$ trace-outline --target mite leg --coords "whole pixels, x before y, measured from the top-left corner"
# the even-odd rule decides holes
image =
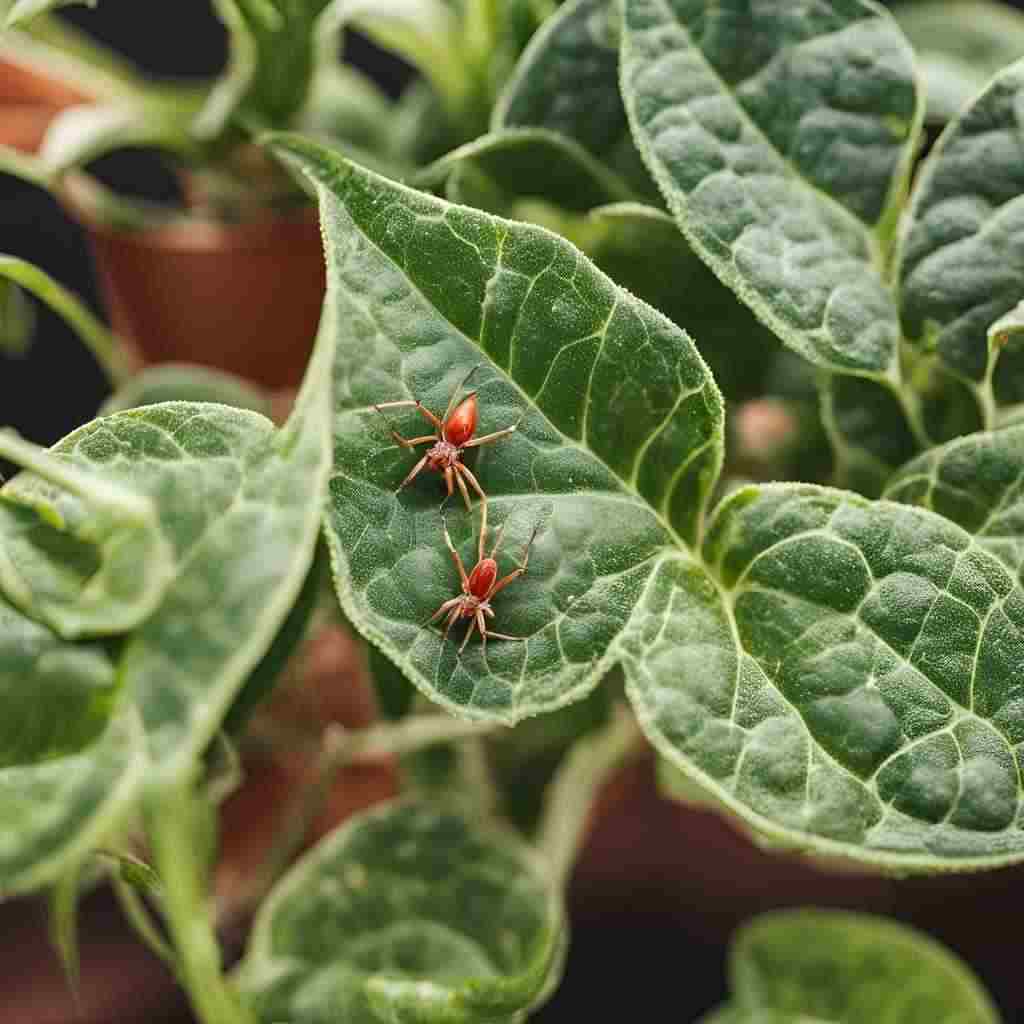
[[[442,519],[445,542],[453,558],[460,576],[463,592],[469,595],[469,580],[459,553],[455,548],[450,537],[444,515],[442,513]]]
[[[461,654],[465,649],[476,627],[476,619],[471,619],[471,620],[464,639],[459,649],[459,654]]]
[[[413,407],[425,418],[432,424],[439,435],[443,432],[443,425],[441,420],[422,405],[419,400],[402,400],[398,401],[375,404],[374,408],[384,416],[383,409],[404,408],[408,408]]]
[[[488,635],[485,618],[482,609],[478,608],[475,615],[475,621],[477,629],[481,636],[485,656],[486,654],[486,647]]]
[[[446,502],[454,493],[454,471],[450,466],[444,469],[443,474],[447,490]]]
[[[521,565],[503,578],[494,584],[487,596],[487,600],[517,578],[527,572],[530,550],[538,531],[539,527],[535,527],[524,553],[524,559]]]
[[[443,636],[443,642],[447,642],[451,629],[460,616],[461,612],[461,602],[455,607],[453,607],[447,620]]]
[[[464,444],[462,448],[469,448],[491,443],[499,439],[515,432],[518,428],[518,424],[509,427],[490,434],[472,439]]]
[[[417,476],[424,468],[428,460],[425,455],[413,468],[396,490],[396,495]]]
[[[474,474],[461,461],[454,466],[460,477],[460,485],[462,476],[465,476],[481,500],[481,527],[479,537],[478,555],[481,561],[484,557],[484,549],[487,526],[487,498]],[[464,497],[467,494],[463,485],[462,485]],[[468,498],[466,507],[469,508]]]
[[[488,631],[487,636],[494,639],[501,639],[505,640],[526,642],[530,637],[525,637],[515,636],[489,631]]]
[[[454,473],[458,486],[463,498],[468,512],[472,511],[471,499],[469,494],[463,474],[458,471],[458,464],[455,466]],[[454,470],[448,470],[451,472]]]
[[[459,604],[461,599],[458,596],[443,603],[438,609],[423,625],[427,626],[431,624],[448,612],[458,604]]]
[[[473,366],[453,392],[443,419],[446,422],[454,409],[459,395],[479,368],[484,365],[482,362]]]

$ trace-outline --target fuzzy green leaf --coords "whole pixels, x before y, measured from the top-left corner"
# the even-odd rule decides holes
[[[1003,562],[1019,579],[1024,568],[1024,424],[988,433],[981,433],[958,439],[923,454],[904,467],[890,482],[885,496],[893,500],[921,506],[943,515],[975,536],[980,544]]]
[[[646,588],[644,618],[637,617],[626,679],[642,726],[659,751],[775,843],[825,855],[847,856],[888,870],[924,871],[992,866],[1024,858],[1024,835],[1017,749],[1024,735],[1024,696],[1016,668],[1024,657],[1024,594],[1005,566],[958,526],[931,512],[807,485],[775,485],[742,489],[723,502],[709,528],[702,562],[666,558]]]
[[[340,598],[350,620],[432,699],[461,713],[510,722],[584,697],[616,660],[615,647],[662,552],[695,544],[721,459],[722,404],[710,375],[684,332],[602,276],[572,245],[542,229],[502,220],[403,188],[298,139],[280,142],[319,185],[327,246],[329,290],[324,327],[338,339],[335,378],[335,461],[327,523]],[[415,397],[441,413],[459,382],[479,363],[480,435],[519,422],[518,432],[479,452],[473,468],[489,498],[490,524],[507,524],[502,571],[508,571],[537,527],[528,575],[499,595],[494,628],[528,639],[469,645],[464,653],[424,621],[459,589],[459,578],[445,547],[438,507],[444,490],[437,475],[426,473],[396,496],[395,489],[417,460],[392,442],[372,404]],[[472,566],[480,517],[452,507],[449,522],[455,542]],[[424,433],[426,422],[410,410],[394,418],[407,437]]]
[[[751,1022],[769,1020],[776,1024],[798,1024],[811,1021],[874,1024],[887,1019],[905,1024],[998,1024],[1000,1016],[976,978],[958,958],[926,935],[900,924],[864,915],[833,911],[797,910],[763,915],[744,927],[734,941],[730,959],[730,973],[736,1011],[748,1014]]]
[[[560,975],[566,923],[560,896],[534,855],[511,837],[492,832],[450,811],[400,802],[356,817],[315,846],[283,879],[259,911],[239,978],[263,1021],[287,1020],[295,1024],[379,1024],[383,1019],[401,1024],[486,1024],[519,1021]]]
[[[991,0],[927,0],[899,4],[892,13],[913,46],[927,94],[927,114],[929,121],[942,122],[952,120],[973,96],[982,90],[995,74],[1024,55],[1024,15],[1004,3]]]
[[[1019,137],[1019,108],[1024,99],[1024,64],[1022,60],[1004,71],[945,129],[923,168],[915,188],[900,247],[898,269],[905,334],[921,353],[935,356],[946,369],[977,385],[991,375],[1000,348],[987,345],[988,327],[1014,307],[1024,294],[1024,254],[1017,243],[1024,226],[1024,148]]]
[[[915,88],[911,50],[890,15],[861,0],[830,4],[777,0],[752,6],[695,3],[684,0],[625,0],[622,47],[622,90],[635,138],[678,223],[698,254],[787,344],[815,364],[831,371],[895,379],[899,329],[894,300],[881,275],[885,254],[905,187],[922,115]]]
[[[645,198],[657,195],[657,190],[633,142],[619,88],[618,15],[613,0],[570,0],[538,30],[523,54],[494,109],[491,128],[496,132],[512,128],[541,127],[575,141],[627,180],[638,196]]]

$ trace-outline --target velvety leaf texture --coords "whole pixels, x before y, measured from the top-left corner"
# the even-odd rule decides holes
[[[411,191],[345,162],[322,149],[294,141],[288,144],[320,186],[331,285],[323,327],[337,337],[335,380],[335,463],[327,520],[340,596],[350,619],[436,701],[460,712],[511,721],[578,699],[595,686],[614,659],[613,644],[625,626],[663,547],[697,540],[705,501],[721,462],[722,400],[686,333],[603,277],[572,245],[542,229],[498,219]],[[466,372],[483,361],[472,385],[480,391],[480,435],[519,422],[516,434],[480,451],[473,468],[489,498],[491,525],[507,524],[502,572],[520,557],[531,531],[538,529],[527,576],[499,596],[495,629],[528,639],[470,645],[462,655],[424,620],[459,589],[459,579],[443,542],[439,505],[444,492],[437,474],[425,473],[398,494],[393,493],[417,459],[394,443],[372,403],[415,398],[440,413]],[[449,526],[465,561],[474,564],[479,516],[450,505]],[[422,434],[428,424],[410,410],[394,420],[407,437]]]
[[[529,851],[509,836],[490,832],[452,812],[412,803],[397,803],[355,817],[316,846],[283,879],[259,912],[239,978],[263,1021],[287,1020],[296,1024],[381,1024],[467,1024],[516,1021],[544,995],[560,974],[566,923],[559,895]]]
[[[1012,309],[1024,296],[1024,247],[1020,246],[1024,221],[1024,146],[1020,134],[1021,103],[1024,98],[1024,64],[1022,60],[999,74],[976,100],[944,131],[923,169],[913,195],[900,249],[898,275],[901,291],[901,310],[906,336],[923,352],[936,354],[946,367],[970,381],[981,381],[991,370],[987,332],[991,324]]]
[[[1018,668],[1024,655],[1024,594],[1004,565],[959,527],[931,512],[807,485],[773,485],[736,491],[717,511],[704,546],[705,563],[721,582],[719,590],[706,568],[674,559],[653,576],[644,597],[649,619],[638,632],[629,687],[646,732],[664,756],[692,772],[726,804],[779,842],[907,870],[991,864],[1017,859],[1024,853],[1017,750],[1024,732],[1024,704]]]
[[[904,187],[921,118],[915,88],[911,51],[892,19],[877,7],[855,0],[823,5],[814,0],[711,4],[697,0],[625,0],[622,48],[622,90],[635,138],[679,225],[704,260],[790,346],[816,364],[832,371],[894,377],[899,328],[895,305],[881,274],[884,253]]]
[[[641,197],[649,197],[657,192],[633,141],[619,89],[618,14],[613,0],[569,0],[532,38],[493,112],[492,128],[496,131],[517,127],[542,127],[574,140],[621,175]]]
[[[1024,424],[992,432],[971,435],[931,450],[910,462],[890,481],[885,496],[894,500],[929,508],[963,527],[984,547],[1003,562],[1019,580],[1024,564]]]
[[[793,1022],[841,1021],[845,1024],[877,1024],[882,1021],[898,1021],[902,1024],[998,1024],[1000,1017],[976,978],[953,954],[925,935],[898,923],[863,915],[830,911],[800,910],[765,914],[744,927],[734,941],[729,963],[736,1012],[750,1014],[749,1021]]]

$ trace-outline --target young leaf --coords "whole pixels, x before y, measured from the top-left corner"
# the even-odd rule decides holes
[[[14,479],[0,490],[0,589],[13,604],[67,638],[114,635],[130,630],[149,616],[162,598],[172,577],[170,534],[160,521],[154,500],[105,470],[104,463],[117,454],[109,448],[75,453],[77,457],[63,458],[6,433],[0,435],[0,455],[32,472]]]
[[[17,357],[24,356],[30,348],[36,323],[35,312],[23,289],[9,279],[3,278],[0,281],[0,354]]]
[[[687,334],[604,277],[571,244],[537,227],[501,220],[403,188],[298,139],[278,142],[318,184],[327,243],[329,291],[323,328],[338,340],[335,380],[335,463],[326,523],[339,593],[348,618],[432,699],[460,713],[512,722],[584,697],[617,659],[615,647],[662,556],[698,541],[706,499],[721,465],[722,400]],[[528,575],[499,596],[495,628],[527,639],[471,644],[464,653],[425,622],[441,603],[459,592],[459,578],[445,548],[439,506],[443,491],[438,476],[426,473],[395,495],[416,458],[393,443],[373,404],[414,397],[440,413],[469,370],[479,364],[480,435],[518,423],[516,433],[481,451],[473,469],[489,497],[490,525],[507,524],[502,569],[507,572],[536,527]],[[474,565],[480,518],[452,510],[448,523],[464,558]],[[396,421],[408,437],[423,433],[426,423],[411,410]]]
[[[296,1024],[373,1024],[385,1020],[414,1024],[478,1024],[517,1021],[542,998],[560,973],[566,926],[560,895],[533,854],[510,836],[493,832],[455,813],[405,801],[358,815],[323,840],[295,865],[259,910],[239,979],[263,1020],[287,1020]]]
[[[900,284],[901,310],[906,337],[923,353],[932,354],[950,371],[978,385],[990,378],[1000,348],[990,349],[987,342],[988,327],[1014,307],[1024,293],[1024,257],[1015,245],[1024,222],[1024,166],[1018,134],[1017,108],[1024,97],[1024,64],[1022,60],[1004,71],[945,129],[923,168],[915,188],[901,240],[897,271]]]
[[[634,144],[619,89],[619,16],[613,0],[569,0],[533,37],[494,108],[492,116],[492,130],[497,132],[513,128],[543,128],[575,141],[627,180],[637,197],[648,198],[659,195]]]
[[[762,1021],[761,1013],[779,1013],[778,1022],[841,1021],[845,1024],[875,1024],[883,1020],[898,1020],[903,1024],[999,1024],[1000,1016],[975,976],[952,953],[924,934],[894,922],[853,913],[815,910],[796,910],[762,915],[743,928],[733,943],[730,959],[730,975],[736,1012],[749,1014],[750,1021]]]
[[[1024,55],[1024,15],[1004,3],[991,0],[924,0],[924,2],[904,2],[895,7],[893,14],[912,45],[920,68],[927,97],[927,116],[929,121],[942,122],[952,120],[973,96],[979,92],[997,72]]]
[[[921,506],[943,515],[975,536],[979,544],[1001,560],[1018,579],[1024,566],[1024,424],[988,433],[981,433],[958,439],[925,453],[908,464],[890,481],[885,496],[893,500]]]
[[[971,869],[1024,858],[1016,748],[1024,734],[1024,710],[1016,666],[1024,656],[1024,594],[1005,567],[962,529],[935,513],[808,485],[772,485],[735,491],[718,509],[703,547],[704,563],[668,558],[649,585],[626,666],[630,693],[645,731],[659,751],[775,843],[897,870]]]
[[[622,47],[622,90],[635,139],[683,232],[697,252],[781,339],[810,361],[830,371],[898,380],[896,361],[899,332],[895,305],[882,277],[884,255],[904,191],[922,115],[915,89],[911,51],[889,14],[865,2],[793,5],[779,0],[750,7],[713,9],[679,0],[625,0]]]

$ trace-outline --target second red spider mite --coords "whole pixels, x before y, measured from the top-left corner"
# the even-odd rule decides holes
[[[496,560],[504,529],[503,523],[490,555],[485,557],[485,541],[487,529],[487,497],[475,476],[461,460],[465,450],[495,441],[516,431],[517,424],[478,438],[474,437],[478,421],[477,391],[473,391],[457,403],[459,394],[483,363],[472,368],[453,393],[443,418],[439,418],[414,399],[375,404],[374,408],[384,416],[383,409],[413,407],[435,427],[435,433],[409,439],[391,429],[392,438],[403,447],[413,449],[418,445],[433,442],[432,446],[416,464],[399,486],[399,492],[424,469],[429,468],[442,473],[450,498],[457,483],[467,508],[471,511],[471,500],[466,483],[467,479],[481,500],[481,521],[477,563],[468,575],[448,532],[447,523],[443,520],[445,541],[459,574],[463,593],[444,602],[429,620],[429,625],[447,614],[444,636],[446,640],[453,625],[461,618],[471,619],[459,652],[463,652],[475,629],[480,632],[485,649],[487,638],[514,640],[526,639],[488,630],[487,619],[495,617],[490,602],[494,595],[527,571],[530,550],[537,533],[536,527],[526,547],[521,565],[499,580]]]

